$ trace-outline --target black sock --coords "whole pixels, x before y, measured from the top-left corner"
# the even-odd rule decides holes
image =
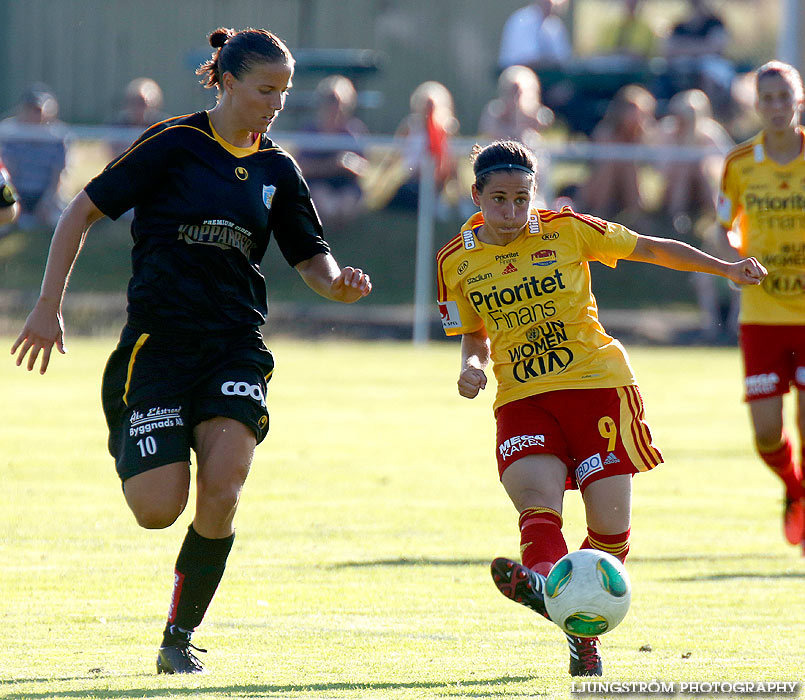
[[[176,562],[173,595],[168,620],[163,637],[163,647],[181,641],[189,641],[189,636],[201,622],[211,602],[225,569],[226,562],[234,540],[234,535],[220,539],[210,539],[200,536],[190,524]]]

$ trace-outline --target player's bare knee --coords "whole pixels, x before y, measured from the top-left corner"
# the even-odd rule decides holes
[[[130,504],[131,509],[139,526],[145,529],[164,529],[174,524],[184,510],[186,504],[186,500],[180,503],[164,504],[150,504],[140,505],[135,507]]]
[[[229,513],[237,507],[242,489],[243,481],[235,480],[224,482],[217,481],[207,482],[203,480],[199,480],[197,486],[199,507],[209,512]]]

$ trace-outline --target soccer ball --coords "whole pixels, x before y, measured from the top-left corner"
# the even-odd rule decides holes
[[[628,574],[620,561],[610,554],[594,549],[583,549],[564,555],[551,569],[546,580],[544,600],[550,618],[566,633],[580,637],[594,637],[611,631],[623,620],[629,608],[631,597],[631,584]]]

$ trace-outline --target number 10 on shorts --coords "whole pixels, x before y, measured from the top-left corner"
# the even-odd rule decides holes
[[[157,444],[155,438],[152,436],[148,436],[137,441],[137,445],[141,453],[141,457],[145,457],[149,455],[155,455],[157,451]]]

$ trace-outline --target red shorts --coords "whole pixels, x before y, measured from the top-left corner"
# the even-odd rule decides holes
[[[660,451],[653,445],[649,428],[644,419],[643,401],[636,385],[613,388],[560,390],[529,397],[502,405],[497,412],[497,460],[501,478],[506,468],[522,457],[533,454],[553,454],[564,462],[568,471],[566,489],[580,488],[582,493],[588,485],[604,477],[648,471],[663,461]]]
[[[792,384],[800,390],[805,390],[805,326],[761,325],[743,324],[740,328],[740,346],[743,354],[745,383],[745,401],[749,402],[760,399],[785,395]]]

